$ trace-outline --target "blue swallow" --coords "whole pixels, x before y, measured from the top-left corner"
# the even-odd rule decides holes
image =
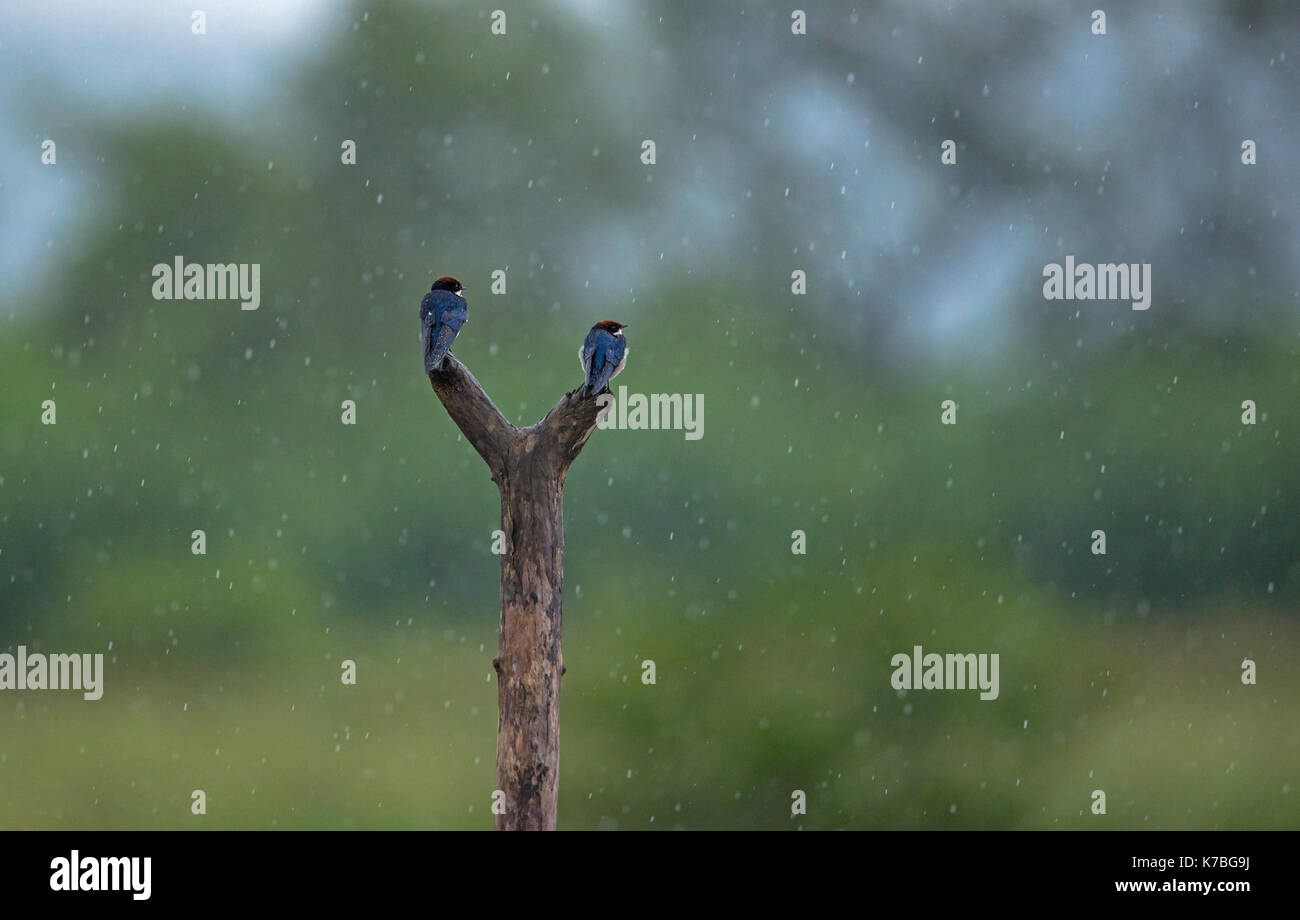
[[[611,380],[624,369],[629,349],[622,331],[627,325],[614,321],[602,321],[593,326],[579,352],[580,361],[585,377],[585,389],[590,396],[604,391]]]
[[[424,352],[426,372],[440,369],[447,354],[462,325],[467,321],[467,302],[462,294],[464,287],[460,282],[450,276],[441,276],[434,282],[429,293],[423,299],[420,310],[422,343]]]

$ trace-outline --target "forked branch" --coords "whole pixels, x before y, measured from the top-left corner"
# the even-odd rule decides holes
[[[538,424],[522,429],[508,423],[465,366],[448,354],[441,369],[427,372],[432,386],[451,418],[489,466],[501,497],[501,527],[508,545],[501,559],[501,599],[498,655],[494,661],[498,684],[497,789],[504,793],[504,811],[494,812],[497,829],[555,829],[557,818],[559,755],[559,681],[565,670],[560,647],[564,548],[562,493],[567,471],[596,427],[600,402],[580,387],[564,395]]]

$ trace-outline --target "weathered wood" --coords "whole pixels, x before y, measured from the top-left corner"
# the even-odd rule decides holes
[[[496,830],[556,829],[558,803],[560,682],[565,669],[561,649],[564,542],[562,500],[566,472],[596,427],[598,404],[580,388],[565,394],[539,423],[521,430],[507,422],[465,366],[448,354],[441,369],[427,372],[434,390],[453,421],[486,462],[500,491],[502,528],[507,548],[501,560],[500,631],[497,657],[493,662],[498,678],[497,787],[505,793],[505,813],[494,816]]]
[[[495,480],[501,471],[509,448],[519,431],[506,420],[467,368],[450,354],[444,357],[442,368],[427,372],[432,387],[452,419],[489,466]]]

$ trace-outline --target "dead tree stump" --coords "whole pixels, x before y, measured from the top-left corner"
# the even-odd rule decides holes
[[[497,830],[552,830],[556,828],[559,767],[559,697],[564,668],[561,647],[562,596],[564,559],[563,488],[567,472],[597,425],[598,399],[580,387],[564,395],[538,424],[520,429],[507,421],[465,366],[449,354],[440,369],[427,372],[433,389],[459,430],[485,461],[499,490],[506,551],[501,560],[500,627],[498,654],[493,663],[498,677],[497,789],[504,791],[506,810],[494,818]]]

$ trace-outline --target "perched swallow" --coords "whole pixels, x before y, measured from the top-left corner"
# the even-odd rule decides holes
[[[588,394],[594,395],[603,391],[612,379],[624,369],[629,349],[622,331],[627,325],[614,321],[602,321],[593,326],[579,352],[580,361],[585,377],[585,387]]]
[[[460,329],[467,320],[467,302],[462,294],[464,287],[460,282],[450,276],[442,276],[434,282],[429,293],[423,299],[420,311],[422,341],[426,372],[441,368],[443,361]]]

